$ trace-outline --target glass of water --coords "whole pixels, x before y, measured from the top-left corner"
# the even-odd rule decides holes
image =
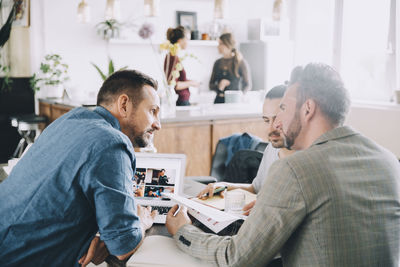
[[[227,191],[225,195],[225,212],[233,214],[239,215],[243,213],[243,208],[245,204],[245,194],[244,192],[236,191]]]

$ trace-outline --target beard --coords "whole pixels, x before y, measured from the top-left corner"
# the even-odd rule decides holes
[[[280,131],[273,131],[269,133],[268,137],[269,141],[274,148],[280,148],[284,147],[284,139],[281,134]]]
[[[294,117],[291,122],[289,126],[286,134],[283,134],[284,138],[284,146],[288,149],[292,149],[292,147],[302,128],[300,120],[300,115],[299,110],[297,110]]]
[[[136,134],[134,130],[133,133],[133,138],[131,138],[132,144],[135,147],[147,147],[148,145],[153,143],[153,135],[147,136],[151,133],[154,132],[154,129],[149,129],[144,132]]]

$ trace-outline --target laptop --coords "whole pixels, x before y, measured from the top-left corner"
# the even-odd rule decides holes
[[[175,205],[176,203],[162,195],[162,193],[171,193],[183,196],[183,186],[186,162],[186,156],[182,154],[144,153],[135,153],[136,159],[136,172],[133,179],[135,196],[136,203],[143,206],[151,206],[153,211],[155,209],[159,211],[153,223],[165,224],[167,214],[171,207]]]

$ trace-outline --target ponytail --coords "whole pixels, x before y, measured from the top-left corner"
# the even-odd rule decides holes
[[[235,47],[236,43],[234,38],[232,34],[230,33],[224,33],[226,34],[222,34],[219,38],[224,45],[229,48],[231,48],[233,59],[233,63],[232,70],[233,74],[237,77],[240,77],[239,72],[239,66],[242,59],[242,55],[241,54]]]
[[[232,48],[233,60],[233,72],[236,77],[240,77],[239,72],[239,66],[242,59],[242,55],[241,54],[236,48]]]

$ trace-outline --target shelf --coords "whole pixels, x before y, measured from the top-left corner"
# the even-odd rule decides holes
[[[111,44],[130,45],[147,45],[151,44],[149,40],[133,39],[110,39],[109,42]],[[218,41],[212,40],[190,40],[188,44],[190,45],[188,46],[209,46],[214,47],[218,46]],[[159,41],[155,41],[154,40],[153,45],[158,45],[162,43]]]
[[[214,40],[190,40],[189,43],[190,46],[214,46],[214,47],[218,46],[218,41]]]
[[[131,45],[149,45],[151,44],[150,40],[136,39],[110,39],[109,42],[110,44],[114,44]],[[153,41],[153,45],[157,45],[162,44],[158,41]]]

